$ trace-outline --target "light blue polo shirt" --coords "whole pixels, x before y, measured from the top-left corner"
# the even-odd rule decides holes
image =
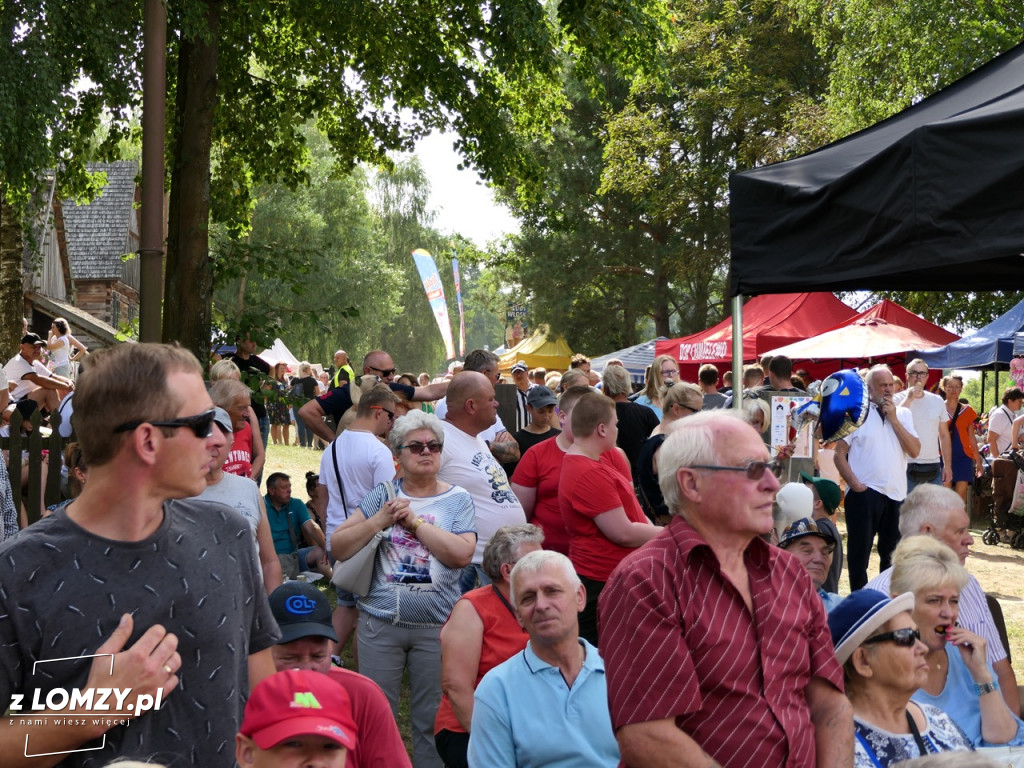
[[[620,755],[610,720],[604,665],[595,647],[580,637],[586,653],[583,666],[570,690],[559,669],[541,660],[530,645],[486,674],[476,689],[468,754],[469,768],[617,768]]]

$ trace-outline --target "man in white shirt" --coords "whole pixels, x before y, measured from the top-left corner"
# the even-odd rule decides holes
[[[927,483],[939,485],[952,481],[951,450],[951,440],[948,426],[949,418],[944,399],[924,389],[929,372],[927,364],[922,359],[915,359],[906,364],[907,390],[894,395],[895,404],[909,409],[912,415],[915,430],[921,442],[920,452],[916,458],[907,464],[907,493],[911,492],[917,485]]]
[[[987,441],[990,448],[990,457],[994,459],[1011,447],[1013,421],[1020,413],[1021,406],[1024,401],[1024,392],[1016,386],[1012,386],[1005,389],[1002,398],[1002,405],[992,409],[989,416]]]
[[[17,406],[21,402],[33,402],[48,413],[55,410],[64,394],[74,389],[74,381],[51,373],[41,361],[42,350],[46,343],[36,334],[28,333],[22,338],[19,353],[10,359],[4,367],[4,371],[8,380],[10,401],[22,411],[23,415],[27,417],[35,410],[35,406]]]
[[[326,487],[328,495],[326,515],[326,534],[329,550],[332,534],[355,510],[368,492],[380,483],[392,480],[395,476],[395,464],[391,451],[382,440],[389,433],[394,422],[398,398],[387,384],[378,384],[362,395],[356,409],[356,419],[325,449],[320,466],[320,484]],[[338,654],[353,633],[358,619],[355,595],[338,589],[337,605],[332,616],[332,624],[338,639],[337,650]]]
[[[473,587],[478,578],[483,585],[490,582],[481,566],[484,547],[496,530],[505,525],[526,524],[526,518],[522,506],[512,490],[506,474],[480,434],[494,424],[497,414],[493,383],[482,373],[466,370],[453,379],[447,394],[448,409],[443,424],[445,438],[439,479],[467,490],[475,504],[477,541],[471,565],[466,568],[462,586],[464,592]]]
[[[496,412],[494,419],[479,435],[485,441],[493,456],[502,464],[513,464],[520,459],[520,448]],[[494,385],[500,380],[497,355],[487,350],[477,349],[467,354],[463,372],[480,372]],[[440,419],[445,420],[450,405],[446,396],[435,404],[435,415]]]
[[[896,406],[894,402],[895,386],[892,374],[886,365],[872,367],[866,377],[871,402],[864,422],[856,431],[836,443],[834,464],[849,487],[845,507],[848,534],[847,547],[848,572],[851,591],[862,588],[867,581],[867,568],[876,533],[881,571],[891,566],[891,555],[899,541],[899,507],[906,495],[906,466],[908,459],[916,458],[920,451],[921,443],[914,428],[913,417],[908,409]]]

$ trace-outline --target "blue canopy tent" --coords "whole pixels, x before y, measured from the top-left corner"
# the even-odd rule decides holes
[[[629,371],[631,379],[635,382],[644,384],[646,370],[653,362],[656,355],[655,348],[658,341],[667,340],[660,336],[647,342],[610,353],[597,358],[590,359],[592,370],[599,371],[603,370],[609,360],[616,358],[621,360],[625,368]]]
[[[933,368],[954,369],[976,369],[1007,368],[1013,356],[1014,337],[1017,332],[1024,330],[1024,300],[984,327],[959,340],[937,349],[913,353]]]

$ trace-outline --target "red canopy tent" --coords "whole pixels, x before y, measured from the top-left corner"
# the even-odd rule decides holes
[[[828,292],[762,295],[753,298],[743,306],[743,360],[754,361],[771,348],[815,336],[856,316],[855,311]],[[723,372],[732,368],[732,321],[730,317],[705,331],[682,338],[659,341],[656,346],[656,354],[673,356],[679,363],[682,380],[695,382],[700,364],[713,363]]]
[[[959,339],[956,335],[885,299],[868,310],[817,336],[770,350],[766,354],[788,356],[798,365],[809,368],[817,378],[844,368],[859,367],[877,363],[888,363],[897,375],[903,376],[907,351],[934,349]],[[940,374],[937,370],[932,376],[937,380]]]

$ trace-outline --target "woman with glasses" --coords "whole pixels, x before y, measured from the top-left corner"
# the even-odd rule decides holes
[[[913,697],[916,702],[941,708],[954,720],[974,746],[1017,745],[1024,743],[1021,721],[1011,713],[999,691],[998,681],[986,656],[986,642],[982,637],[957,625],[959,594],[969,579],[957,556],[948,546],[928,536],[914,536],[903,540],[894,552],[890,589],[895,593],[912,593],[914,597],[912,618],[919,628],[924,647],[925,675]]]
[[[648,517],[656,523],[666,525],[669,520],[669,512],[660,489],[658,480],[657,457],[662,444],[668,435],[671,425],[680,419],[701,411],[703,403],[703,395],[700,389],[691,383],[679,382],[669,387],[663,397],[662,404],[663,408],[661,421],[641,448],[637,463],[637,484],[640,490],[640,500]]]
[[[435,416],[414,410],[395,420],[388,440],[402,470],[401,479],[378,485],[365,496],[354,514],[336,529],[331,537],[332,555],[345,561],[381,533],[369,594],[358,598],[359,621],[357,631],[359,670],[379,684],[387,696],[396,719],[399,713],[399,694],[403,673],[408,669],[414,764],[417,768],[442,765],[434,746],[434,720],[441,698],[440,630],[461,594],[459,583],[462,569],[471,562],[476,542],[474,505],[468,492],[438,479],[444,435],[440,421]]]
[[[854,768],[887,768],[908,759],[936,752],[973,750],[970,742],[951,717],[935,706],[912,701],[911,697],[928,677],[926,649],[911,614],[914,604],[914,595],[904,594],[892,599],[875,590],[863,589],[854,592],[837,605],[827,616],[837,660],[843,665],[845,688],[853,708],[855,736]]]
[[[657,356],[647,372],[645,388],[639,396],[634,400],[637,404],[644,405],[652,409],[660,419],[662,415],[662,399],[668,387],[679,380],[679,369],[677,361],[673,357],[666,355]]]

